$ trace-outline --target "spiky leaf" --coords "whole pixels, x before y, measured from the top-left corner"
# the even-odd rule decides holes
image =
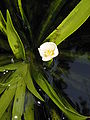
[[[63,21],[47,38],[46,39],[47,42],[48,40],[54,42],[58,45],[59,44],[74,32],[87,20],[90,15],[90,0],[81,0],[80,2],[71,12]]]
[[[7,9],[7,35],[9,44],[13,52],[17,59],[24,59],[25,61],[25,52],[24,47],[20,38],[13,25],[9,11]]]

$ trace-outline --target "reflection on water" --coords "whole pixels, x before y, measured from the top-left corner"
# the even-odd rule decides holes
[[[68,76],[62,75],[61,78],[63,78],[65,83],[67,84],[67,88],[65,89],[64,90],[64,91],[69,97],[76,106],[77,107],[78,107],[79,112],[86,115],[90,115],[90,91],[89,93],[90,89],[90,63],[88,59],[87,60],[87,55],[84,55],[80,57],[79,55],[79,58],[75,58],[74,62],[73,63],[69,63],[70,68],[68,74]],[[85,60],[86,58],[86,62]]]

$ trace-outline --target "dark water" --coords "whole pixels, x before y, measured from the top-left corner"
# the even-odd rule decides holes
[[[90,40],[90,34],[89,36],[90,31],[89,24],[90,20],[88,19],[80,29],[78,30],[72,35],[64,42],[60,45],[58,46],[61,53],[55,60],[54,58],[54,64],[50,69],[46,69],[44,63],[44,68],[48,77],[48,81],[50,82],[52,86],[55,86],[56,90],[61,93],[62,92],[63,94],[67,99],[70,104],[80,113],[84,115],[90,115],[90,43],[89,38]],[[47,103],[44,107],[42,104],[42,109],[45,117],[49,117],[50,119],[51,120],[50,116],[52,112],[52,109],[56,111],[57,115],[61,116],[61,120],[66,119],[64,120],[68,120],[67,119],[63,113],[53,104],[51,100],[47,97],[46,99]],[[41,116],[40,120],[42,119],[41,112],[40,116]],[[48,119],[46,118],[42,118],[46,120]],[[47,107],[48,105],[48,111],[47,110]],[[48,116],[48,112],[51,113],[49,114]],[[60,118],[56,119],[58,120]],[[46,110],[45,109],[45,108],[46,106]]]
[[[66,85],[67,83],[67,88],[64,90],[65,92],[73,102],[78,108],[79,109],[81,113],[88,115],[90,114],[90,89],[89,84],[90,86],[90,62],[88,59],[87,61],[87,57],[86,55],[82,55],[84,56],[79,58],[80,59],[76,58],[76,60],[74,62],[69,64],[70,68],[69,72],[67,76],[62,75],[62,78],[64,78]],[[86,58],[86,61],[85,59]]]
[[[90,19],[88,19],[77,31],[58,46],[60,53],[58,57],[54,59],[54,61],[51,67],[47,68],[45,64],[40,61],[37,62],[42,65],[46,75],[48,78],[47,80],[49,81],[51,85],[55,87],[56,91],[63,94],[71,105],[80,113],[84,115],[90,115],[90,24]],[[57,116],[57,119],[54,120],[64,120],[68,120],[62,112],[49,98],[39,87],[35,84],[36,87],[39,92],[45,99],[45,103],[43,103],[36,98],[35,99],[34,105],[35,113],[35,120],[52,120],[51,116]],[[28,1],[27,0],[25,5],[24,3],[23,6],[27,15],[29,20],[31,18],[30,22],[32,23],[32,28],[35,40],[37,40],[38,34],[40,34],[36,31],[43,17],[42,14],[45,13],[47,8],[51,1],[52,0],[45,1],[41,1],[39,0],[34,3],[32,0],[32,4],[30,7],[34,9],[30,17],[26,9],[26,7],[28,3]],[[11,63],[12,58],[14,58],[10,49],[8,46],[7,38],[3,35],[0,32],[0,41],[3,37],[7,46],[3,47],[5,45],[0,46],[0,56],[4,55],[5,53],[7,57],[3,60],[7,60],[5,62],[1,60],[0,65]],[[12,5],[14,9],[14,13],[11,15],[15,14],[21,23],[17,24],[16,25],[17,21],[13,20],[17,30],[20,34],[22,39],[23,37],[21,32],[22,28],[22,21],[18,14],[16,14],[15,13],[17,10],[15,6],[11,0],[11,2],[8,6],[8,4],[3,4],[3,2],[0,3],[0,8],[3,12],[5,17],[5,11],[8,7]],[[79,0],[76,3],[76,0],[72,0],[74,1],[72,2],[68,0],[67,4],[68,6],[67,8],[65,3],[63,10],[65,10],[60,13],[61,16],[60,23],[64,18],[75,5],[76,5]],[[45,36],[46,36],[53,30],[58,23],[59,25],[58,18],[55,23],[54,21],[54,27],[53,25],[49,31],[48,29],[48,31]],[[24,24],[23,26],[23,31],[24,31],[26,35],[28,34]],[[35,48],[35,52],[37,56],[39,58],[38,54]],[[25,43],[27,42],[23,40],[24,44]],[[27,35],[28,40],[30,39]],[[22,119],[24,119],[23,117],[22,115]],[[37,18],[37,23],[36,21]]]

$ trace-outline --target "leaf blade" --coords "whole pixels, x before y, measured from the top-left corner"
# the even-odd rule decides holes
[[[23,113],[24,109],[24,104],[25,94],[26,86],[24,82],[24,80],[20,80],[17,85],[17,89],[16,90],[14,102],[12,114],[12,119],[14,120],[15,118],[16,115],[17,117],[17,119],[21,120],[21,117]]]
[[[0,66],[0,72],[4,72],[6,70],[14,70],[18,69],[21,65],[19,65],[23,63],[18,62],[16,63],[10,64],[2,66]]]
[[[9,105],[14,96],[16,88],[15,85],[13,89],[13,86],[11,86],[7,89],[6,89],[2,96],[0,98],[0,118],[1,118],[3,114]],[[9,96],[9,97],[8,98],[8,96]]]
[[[20,38],[13,25],[10,15],[9,11],[7,9],[7,26],[6,24],[7,30],[7,35],[9,44],[13,52],[17,59],[24,59],[25,61],[25,52],[23,44]]]
[[[25,110],[24,117],[25,120],[34,120],[34,99],[33,95],[28,92],[27,95],[27,102],[25,106]]]
[[[31,27],[27,19],[23,10],[21,0],[18,0],[18,4],[21,15],[24,22],[24,24],[26,24],[28,28],[30,35],[31,40],[33,40],[32,34]]]
[[[63,41],[74,32],[87,20],[90,15],[90,5],[89,7],[90,1],[88,0],[81,0],[79,3],[71,12],[63,21],[51,34],[47,37],[45,41],[49,41],[47,40],[54,42],[58,45]]]
[[[1,118],[1,120],[10,120],[11,116],[11,111],[12,107],[11,109],[12,105],[12,100],[9,106]]]
[[[32,78],[31,78],[31,74],[30,75],[29,68],[28,68],[28,71],[27,71],[27,77],[26,77],[27,79],[26,79],[26,85],[27,85],[27,87],[32,94],[35,95],[38,99],[40,99],[41,101],[44,101],[43,99],[37,91],[36,88],[34,86]],[[29,67],[29,66],[28,66]]]
[[[52,22],[51,22],[53,18],[54,20],[56,16],[61,9],[65,2],[65,0],[53,0],[50,5],[48,9],[45,17],[41,24],[41,28],[40,35],[39,34],[38,42],[41,40],[47,30],[48,26],[49,28],[50,26]]]
[[[2,13],[0,9],[0,29],[5,35],[6,33],[6,22],[2,14]]]

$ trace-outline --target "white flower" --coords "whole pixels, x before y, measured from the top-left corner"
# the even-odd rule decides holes
[[[48,61],[57,56],[59,53],[58,49],[56,44],[52,42],[47,42],[43,43],[40,47],[41,48],[38,48],[40,55],[41,56],[43,61]]]

